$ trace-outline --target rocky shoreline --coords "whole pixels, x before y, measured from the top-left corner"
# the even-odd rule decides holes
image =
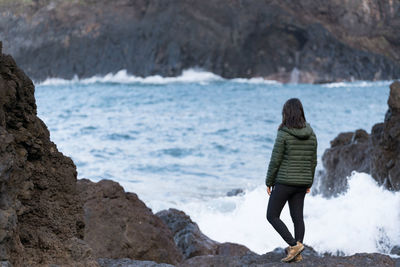
[[[42,81],[48,77],[73,78],[75,74],[82,78],[113,73],[123,69],[136,76],[160,75],[165,76],[179,76],[185,69],[198,67],[226,78],[239,78],[262,77],[283,82],[322,83],[348,80],[388,80],[400,77],[400,2],[369,0],[344,2],[339,0],[319,1],[259,1],[255,0],[203,1],[190,0],[174,1],[167,0],[113,1],[100,0],[94,2],[89,0],[73,1],[41,0],[31,1],[15,0],[11,1],[0,1],[0,34],[4,42],[4,50],[13,56],[20,67],[35,81]]]
[[[181,211],[171,209],[154,214],[134,193],[128,193],[116,182],[105,180],[95,183],[85,179],[77,180],[76,168],[72,160],[58,151],[56,145],[50,141],[50,135],[46,126],[37,116],[33,83],[16,64],[11,56],[2,53],[0,41],[0,262],[1,266],[91,266],[96,267],[165,266],[283,266],[279,261],[284,256],[284,249],[278,249],[260,256],[239,244],[215,242],[200,232],[198,225]],[[309,246],[304,253],[305,260],[295,266],[393,266],[400,261],[378,253],[364,253],[346,257],[318,254]]]
[[[390,190],[396,191],[400,191],[400,108],[400,81],[395,81],[390,86],[390,95],[388,101],[388,109],[383,123],[378,123],[373,126],[369,135],[365,130],[360,129],[353,132],[340,133],[331,143],[331,147],[324,152],[322,159],[324,170],[321,174],[321,192],[327,196],[334,196],[346,190],[347,186],[347,177],[354,171],[369,173],[379,184]]]

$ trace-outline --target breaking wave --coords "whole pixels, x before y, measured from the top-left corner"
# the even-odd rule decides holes
[[[369,174],[354,172],[349,179],[349,190],[338,197],[328,199],[318,195],[306,195],[304,214],[306,230],[304,242],[321,253],[327,252],[332,254],[347,255],[363,252],[371,253],[376,252],[388,254],[394,245],[400,244],[400,192],[392,192],[380,187]],[[243,244],[256,252],[261,254],[286,245],[284,241],[266,220],[266,211],[268,200],[265,186],[261,186],[241,196],[233,197],[223,197],[207,203],[192,203],[178,206],[188,213],[206,235],[220,242],[234,242]],[[288,225],[289,230],[293,233],[293,225],[286,205],[280,218]]]
[[[172,83],[197,83],[204,84],[212,82],[229,81],[240,83],[263,84],[280,84],[279,82],[265,79],[261,77],[247,79],[245,78],[225,79],[220,76],[213,73],[205,71],[201,69],[188,69],[183,71],[181,75],[176,77],[163,77],[159,75],[144,77],[140,77],[129,74],[126,70],[121,70],[114,74],[112,73],[102,76],[97,75],[90,78],[79,79],[76,75],[72,80],[57,78],[49,78],[42,82],[36,84],[43,86],[78,84],[111,83],[130,84],[149,84],[162,85]]]
[[[376,87],[377,85],[380,86],[388,86],[394,81],[357,81],[355,82],[338,82],[330,83],[322,85],[323,87],[332,88],[341,88],[360,87]]]

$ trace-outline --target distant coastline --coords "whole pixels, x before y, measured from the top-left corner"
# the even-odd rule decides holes
[[[143,77],[138,77],[127,72],[127,70],[120,70],[114,73],[109,73],[105,75],[95,75],[91,77],[81,79],[76,75],[71,79],[65,79],[57,77],[50,78],[50,77],[42,81],[33,81],[36,86],[64,85],[79,83],[83,84],[106,83],[131,84],[152,84],[157,85],[175,83],[205,83],[225,81],[230,81],[238,83],[259,84],[266,84],[281,85],[285,83],[274,80],[270,80],[262,77],[242,78],[237,78],[227,79],[208,71],[198,68],[184,69],[181,75],[170,77],[163,77],[159,75],[155,75]],[[388,86],[394,81],[390,80],[370,81],[367,80],[358,80],[354,81],[346,81],[326,83],[322,85],[328,88],[345,87],[352,87],[357,86],[366,87],[373,86],[377,83]],[[296,84],[296,82],[288,80],[288,83]]]
[[[76,74],[80,79],[117,72],[123,69],[139,78],[157,75],[164,77],[178,77],[187,69],[198,67],[224,78],[249,78],[260,77],[281,82],[326,83],[359,80],[392,80],[400,77],[400,49],[399,18],[395,11],[399,9],[400,3],[391,1],[385,2],[373,1],[345,5],[340,1],[313,1],[305,3],[286,1],[267,3],[256,1],[229,1],[221,5],[216,1],[121,1],[96,1],[96,5],[89,1],[0,1],[0,33],[3,43],[3,51],[13,56],[20,67],[34,80],[40,82],[52,77],[72,79]]]

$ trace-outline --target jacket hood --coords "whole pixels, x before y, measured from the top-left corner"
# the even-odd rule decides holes
[[[307,123],[306,122],[306,127],[300,128],[291,128],[283,127],[281,130],[286,132],[300,139],[307,139],[313,134],[313,130],[309,124]]]

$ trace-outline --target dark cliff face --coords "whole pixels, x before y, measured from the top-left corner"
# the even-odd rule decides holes
[[[369,134],[363,130],[358,130],[354,132],[344,133],[339,134],[331,143],[331,147],[324,152],[322,159],[324,170],[321,176],[322,181],[320,186],[321,192],[328,196],[336,195],[347,189],[347,181],[346,177],[351,175],[351,171],[365,172],[371,174],[374,179],[380,184],[391,190],[400,191],[400,86],[400,82],[396,81],[390,85],[390,95],[388,101],[388,110],[386,114],[384,122],[376,124],[372,127],[371,134]]]
[[[48,77],[72,78],[75,74],[82,78],[127,69],[129,73],[141,76],[159,74],[165,76],[179,75],[184,68],[199,67],[228,78],[260,76],[285,82],[291,81],[308,82],[325,82],[356,79],[363,80],[400,78],[400,39],[396,25],[400,24],[399,11],[399,2],[383,4],[378,1],[361,1],[357,4],[344,4],[337,0],[321,1],[260,1],[256,0],[238,1],[197,1],[193,0],[175,1],[166,0],[142,1],[117,0],[113,1],[63,1],[45,0],[29,2],[18,0],[0,2],[0,35],[4,41],[7,52],[13,55],[19,65],[35,80],[42,80]]]
[[[400,51],[399,47],[400,35],[400,3],[396,1],[365,0],[357,1],[330,0],[328,1],[297,1],[283,0],[279,1],[280,5],[299,17],[309,22],[317,22],[322,24],[338,39],[352,47],[384,55],[396,61],[400,61]]]
[[[372,149],[370,156],[371,158],[371,175],[376,178],[380,184],[384,184],[387,188],[398,191],[400,190],[400,82],[396,81],[390,85],[390,95],[388,101],[388,106],[389,108],[385,116],[384,122],[374,125],[371,131],[371,137],[370,142]]]
[[[46,126],[36,115],[36,107],[34,95],[34,86],[29,78],[16,65],[11,56],[2,54],[0,48],[0,261],[8,261],[17,266],[36,266],[49,263],[66,264],[76,263],[76,266],[91,266],[90,248],[79,238],[83,238],[83,227],[82,208],[79,204],[76,191],[76,168],[71,159],[62,155],[57,149],[56,145],[50,141],[49,132]]]

